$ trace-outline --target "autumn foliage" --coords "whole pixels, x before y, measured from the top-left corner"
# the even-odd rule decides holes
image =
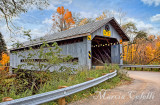
[[[75,22],[72,16],[71,10],[70,12],[68,9],[64,9],[64,7],[62,6],[60,7],[58,7],[57,10],[57,14],[54,14],[52,17],[52,19],[54,23],[53,24],[53,28],[60,28],[57,30],[62,31],[66,30],[70,28],[71,28],[71,26],[75,24]]]
[[[146,38],[148,39],[142,38],[136,39],[135,43],[132,43],[132,44],[128,42],[123,43],[124,56],[123,57],[124,63],[133,64],[160,64],[160,37],[159,35],[156,39],[154,35],[150,35],[150,36]]]
[[[5,67],[7,63],[8,63],[10,58],[6,53],[2,53],[2,61],[1,59],[0,63],[2,66],[1,65],[0,70],[3,70],[7,67]]]

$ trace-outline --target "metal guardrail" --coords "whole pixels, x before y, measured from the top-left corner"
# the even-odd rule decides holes
[[[4,102],[0,103],[0,105],[35,105],[44,103],[52,101],[60,98],[65,97],[70,95],[81,91],[89,88],[99,84],[111,78],[112,78],[117,75],[117,70],[113,71],[115,72],[110,73],[95,79],[91,80],[75,85],[60,89],[44,93],[30,96],[18,99],[12,100],[13,101]]]
[[[125,67],[129,67],[142,68],[160,68],[160,65],[118,65],[122,68]]]

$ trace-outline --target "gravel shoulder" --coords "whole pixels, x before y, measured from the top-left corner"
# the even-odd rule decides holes
[[[99,92],[95,95],[85,99],[68,104],[71,105],[160,105],[160,72],[156,72],[138,71],[129,71],[128,73],[131,78],[133,78],[133,80],[131,84],[125,85],[120,86],[113,89],[103,90]]]

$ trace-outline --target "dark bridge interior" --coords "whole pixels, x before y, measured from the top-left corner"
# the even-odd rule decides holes
[[[103,37],[99,36],[95,36],[92,40],[92,66],[97,66],[104,65],[106,62],[107,64],[111,63],[111,46],[118,43],[116,39],[112,38]]]

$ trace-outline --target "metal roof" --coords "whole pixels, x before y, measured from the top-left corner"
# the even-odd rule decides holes
[[[71,37],[73,38],[80,37],[82,34],[87,34],[85,36],[89,35],[91,33],[92,33],[104,25],[112,20],[117,21],[113,18],[109,18],[99,21],[90,23],[80,26],[74,28],[59,32],[49,35],[46,35],[46,36],[35,39],[32,41],[27,41],[21,44],[24,46],[22,47],[10,49],[13,50],[23,48],[37,45],[42,44],[43,41],[48,42],[48,43],[51,42],[63,40],[66,38],[70,38]],[[119,26],[120,30],[122,30],[124,35],[124,36],[128,38],[124,32],[120,27]],[[85,33],[90,33],[88,34]]]

